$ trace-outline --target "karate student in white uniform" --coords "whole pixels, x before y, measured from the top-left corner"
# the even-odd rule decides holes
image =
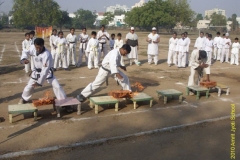
[[[28,51],[30,49],[31,43],[30,38],[30,34],[28,33],[25,34],[25,39],[22,43],[22,51]],[[25,64],[25,72],[28,73],[29,73],[30,69],[30,64],[28,63],[29,64]],[[28,59],[30,58],[29,56]]]
[[[52,85],[53,89],[55,95],[58,100],[65,99],[66,95],[64,91],[53,74],[53,72],[51,68],[53,61],[51,54],[44,46],[44,41],[42,38],[38,38],[34,40],[34,45],[31,46],[29,51],[24,51],[22,52],[21,63],[26,64],[30,62],[27,60],[28,56],[29,55],[33,56],[34,64],[34,68],[32,73],[31,74],[31,78],[28,83],[26,87],[24,89],[22,94],[22,98],[20,99],[19,104],[23,104],[29,101],[35,88],[37,87],[41,87],[45,81],[46,81]]]
[[[110,50],[114,49],[115,38],[115,34],[111,34],[111,37],[109,41]]]
[[[219,38],[218,44],[217,45],[218,49],[218,53],[217,60],[220,61],[222,55],[224,42],[225,36],[225,34],[223,34],[223,36]]]
[[[82,60],[84,54],[85,57],[85,62],[87,66],[88,64],[88,53],[86,51],[87,46],[89,39],[89,37],[87,33],[86,34],[87,30],[88,29],[84,28],[83,27],[82,32],[79,36],[78,39],[80,41],[79,52],[79,56],[78,60],[77,67],[80,67],[82,64]]]
[[[217,36],[215,37],[213,41],[214,45],[214,58],[212,59],[217,60],[218,52],[218,44],[220,40],[221,36],[220,38],[220,32],[217,32]]]
[[[177,52],[176,52],[178,40],[176,31],[175,33],[174,31],[173,35],[169,40],[169,45],[168,58],[168,62],[167,62],[169,67],[171,67],[172,64],[177,65]]]
[[[132,61],[134,61],[136,65],[140,66],[141,63],[138,60],[138,51],[139,47],[138,40],[138,36],[135,34],[134,27],[133,28],[132,26],[130,31],[126,36],[126,44],[130,45],[131,47],[131,51],[128,55],[128,59],[130,60],[130,65],[132,65]]]
[[[159,55],[158,45],[160,41],[160,36],[158,35],[155,27],[152,28],[152,33],[149,34],[146,40],[148,43],[148,53],[147,51],[148,57],[148,64],[152,65],[150,64],[152,64],[152,60],[154,60],[154,64],[157,65],[158,63],[158,53]]]
[[[52,30],[52,35],[50,37],[49,41],[51,49],[52,59],[53,57],[53,61],[55,64],[56,50],[57,46],[55,45],[54,44],[54,43],[58,37],[57,32],[57,30],[55,29]],[[53,66],[51,67],[54,67],[54,63]],[[53,70],[56,71],[56,69]]]
[[[226,32],[225,37],[223,45],[223,49],[222,54],[220,61],[222,64],[224,61],[225,58],[225,62],[229,63],[229,55],[230,47],[232,44],[231,39],[229,37],[229,33],[227,33]]]
[[[123,89],[123,90],[127,90],[131,91],[131,86],[128,77],[122,72],[117,68],[119,67],[125,71],[126,71],[126,67],[125,66],[121,66],[120,61],[121,63],[121,56],[125,56],[130,53],[131,49],[131,48],[129,45],[125,44],[119,49],[115,49],[109,52],[105,57],[102,62],[102,66],[99,70],[98,74],[95,80],[86,87],[77,97],[80,102],[84,102],[86,99],[88,97],[93,94],[93,92],[101,86],[106,80],[108,76],[112,75],[114,76],[116,81],[120,84]]]
[[[71,66],[76,66],[76,52],[77,36],[73,33],[75,33],[75,28],[71,28],[70,31],[71,32],[67,35],[66,39],[68,43],[67,59],[67,64],[68,66],[73,65]]]
[[[124,43],[122,39],[120,38],[122,38],[122,34],[120,33],[117,34],[117,39],[115,41],[114,45],[114,49],[120,49],[123,45]],[[125,66],[124,57],[125,56],[121,56],[121,66]]]
[[[205,48],[205,42],[206,38],[204,37],[204,33],[202,32],[201,31],[200,36],[196,39],[195,46],[194,44],[195,49],[202,50],[206,49]]]
[[[233,64],[238,65],[239,65],[239,53],[240,45],[238,41],[238,38],[235,38],[235,42],[232,44],[231,57],[231,65],[235,65]]]
[[[202,74],[203,70],[204,70],[207,76],[207,81],[210,81],[210,60],[207,56],[207,55],[206,51],[202,50],[194,49],[192,53],[191,54],[189,66],[190,66],[190,74],[188,82],[188,86],[199,85],[200,79],[201,77],[202,79]],[[199,77],[197,81],[196,82],[194,78],[197,71],[199,75]],[[193,95],[193,93],[191,93],[189,94]]]
[[[67,71],[69,71],[67,63],[67,50],[66,52],[68,44],[67,40],[63,37],[63,33],[61,30],[58,34],[58,38],[55,40],[54,44],[56,47],[56,54],[54,66],[54,70],[56,71],[56,68],[61,68],[57,65],[61,64],[63,68]]]
[[[100,49],[99,55],[99,60],[98,58],[99,64],[102,56],[102,52],[103,53],[103,57],[105,57],[108,52],[108,47],[107,43],[109,40],[110,39],[109,34],[105,29],[105,26],[103,25],[102,24],[101,29],[102,30],[98,31],[97,36],[97,38],[99,42],[99,51]]]
[[[207,52],[207,56],[209,60],[207,61],[209,61],[209,65],[212,65],[211,60],[212,60],[212,56],[213,44],[212,35],[210,34],[208,34],[208,37],[205,41],[205,49],[203,49]]]
[[[187,41],[187,45],[186,58],[186,68],[189,64],[189,50],[191,42],[190,38],[188,36],[188,32],[183,33],[185,34],[185,40]]]
[[[178,40],[177,49],[176,49],[178,56],[178,67],[181,68],[185,68],[186,66],[186,56],[188,44],[188,42],[185,38],[185,33],[182,33],[181,36],[182,38]]]
[[[96,32],[94,31],[93,30],[91,34],[92,38],[89,41],[87,45],[86,51],[88,55],[88,67],[89,69],[93,69],[93,65],[94,67],[94,68],[98,69],[99,67],[99,57],[98,55],[100,51],[99,50],[99,42],[97,38],[96,37]]]
[[[36,39],[35,36],[35,31],[31,30],[33,31],[29,32],[30,34],[30,39],[31,45],[34,45],[34,40]],[[34,68],[34,63],[33,65],[34,61],[32,58],[33,58],[31,55],[30,60],[31,58],[30,62],[31,70],[35,69]]]

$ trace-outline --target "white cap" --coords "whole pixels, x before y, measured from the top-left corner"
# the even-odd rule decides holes
[[[156,27],[153,27],[152,30],[156,30]]]
[[[131,30],[134,30],[134,27],[131,27]]]
[[[228,37],[229,35],[229,33],[227,33],[224,35]]]

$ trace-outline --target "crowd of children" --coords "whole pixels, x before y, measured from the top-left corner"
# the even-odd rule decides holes
[[[220,61],[220,63],[225,63],[223,62],[229,63],[232,65],[239,65],[238,58],[239,53],[240,45],[238,41],[238,38],[235,38],[234,43],[232,43],[230,38],[229,37],[229,33],[226,33],[221,36],[220,32],[217,32],[217,36],[213,39],[212,35],[207,33],[206,32],[205,37],[203,31],[202,33],[201,31],[199,36],[196,40],[194,46],[195,49],[200,50],[206,51],[211,66],[214,61]],[[175,65],[179,67],[180,68],[184,67],[184,68],[188,66],[189,58],[188,59],[189,50],[189,46],[191,42],[189,38],[187,36],[187,32],[181,34],[181,38],[177,39],[177,33],[174,33],[172,37],[169,40],[169,45],[168,60],[167,62],[169,66]],[[231,53],[230,51],[231,48]]]

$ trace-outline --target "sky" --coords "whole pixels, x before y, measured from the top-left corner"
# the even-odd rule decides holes
[[[83,9],[87,9],[92,11],[96,10],[98,12],[104,12],[106,8],[107,7],[113,5],[119,4],[122,5],[126,5],[129,7],[133,6],[136,3],[140,1],[141,0],[55,0],[60,6],[62,10],[66,10],[70,13],[72,13],[76,11],[81,8]],[[189,0],[190,5],[192,9],[193,10],[197,13],[202,13],[204,17],[205,10],[209,10],[214,8],[218,8],[226,10],[226,14],[229,18],[232,14],[236,13],[240,18],[240,0]],[[4,2],[0,7],[0,12],[4,11],[2,12],[8,13],[11,9],[13,5],[13,0],[0,0],[0,2]],[[145,0],[145,2],[147,1],[149,0]]]

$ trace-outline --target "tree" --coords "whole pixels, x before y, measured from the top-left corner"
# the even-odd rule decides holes
[[[190,25],[190,27],[196,28],[197,24],[199,20],[203,20],[203,15],[199,13],[198,13],[194,19],[192,21]]]
[[[82,29],[80,28],[85,27],[92,27],[95,21],[97,16],[92,13],[91,11],[82,9],[78,9],[80,10],[77,10],[77,12],[75,12],[76,17],[74,18],[73,19],[73,26],[76,28]]]
[[[72,20],[69,16],[69,13],[66,11],[61,11],[61,16],[59,22],[59,24],[58,24],[60,28],[61,31],[62,29],[63,25],[65,28],[70,28],[72,25]]]
[[[189,5],[186,0],[167,0],[169,1],[161,0],[153,0],[155,1],[150,1],[141,7],[138,7],[133,9],[129,12],[126,13],[125,21],[128,25],[135,26],[146,29],[149,29],[154,26],[158,28],[160,27],[164,28],[171,29],[179,22],[183,25],[185,25],[190,24],[194,16],[194,12],[191,10]]]
[[[221,31],[222,30],[226,28],[227,27],[223,27],[226,26],[227,23],[226,18],[225,16],[215,13],[211,15],[211,20],[210,24],[214,27],[215,25],[215,27],[219,27]],[[213,30],[217,31],[219,29],[213,28]]]
[[[110,25],[108,24],[114,20],[114,14],[110,13],[112,12],[107,12],[105,13],[104,13],[103,17],[104,15],[104,17],[102,21],[99,23],[102,25]]]
[[[231,26],[232,30],[235,31],[239,28],[239,26],[238,22],[236,18],[237,18],[237,15],[235,14],[233,14],[231,18],[232,23]]]
[[[57,25],[61,16],[60,5],[59,7],[58,3],[53,0],[14,0],[14,4],[12,9],[13,11],[13,17],[14,23],[16,27],[23,27],[35,25]]]

